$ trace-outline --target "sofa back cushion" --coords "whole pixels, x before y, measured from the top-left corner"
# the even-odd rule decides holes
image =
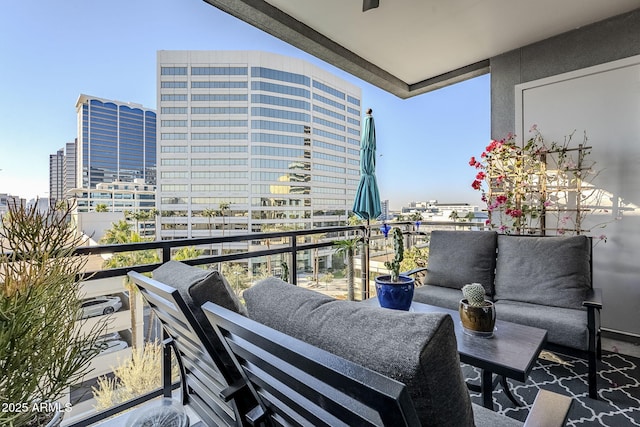
[[[431,234],[429,246],[428,271],[424,283],[430,285],[442,286],[457,289],[461,289],[465,284],[474,283],[482,284],[487,295],[492,296],[494,292],[493,286],[496,263],[497,233],[493,231],[458,231],[434,230]]]
[[[274,277],[262,281],[244,292],[249,317],[272,328],[404,383],[411,396],[422,425],[473,426],[473,416],[469,395],[461,373],[452,320],[449,315],[405,312],[364,305],[354,301],[341,301],[316,292],[285,283]]]
[[[509,300],[551,306],[577,309],[581,308],[587,291],[591,288],[591,241],[587,236],[551,237],[538,237],[499,235],[498,242],[497,268],[495,286],[495,300]]]
[[[200,306],[206,302],[212,302],[235,312],[246,316],[246,309],[240,302],[223,275],[216,270],[207,270],[175,261],[168,261],[153,271],[153,278],[158,281],[177,289],[204,330],[208,326],[207,333],[214,333]]]

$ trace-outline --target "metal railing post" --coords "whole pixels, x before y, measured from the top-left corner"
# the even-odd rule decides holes
[[[289,267],[290,280],[293,285],[297,286],[297,236],[290,236],[291,248],[291,264]]]

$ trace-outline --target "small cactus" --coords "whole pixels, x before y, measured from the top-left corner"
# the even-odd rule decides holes
[[[466,285],[462,287],[462,292],[464,296],[467,300],[468,304],[472,306],[483,306],[485,302],[485,290],[483,286],[479,283],[472,283]]]
[[[394,227],[393,232],[393,239],[394,249],[395,255],[393,261],[386,261],[384,264],[386,268],[390,271],[390,276],[391,282],[398,282],[399,279],[400,265],[404,258],[404,248],[402,231],[398,227]]]

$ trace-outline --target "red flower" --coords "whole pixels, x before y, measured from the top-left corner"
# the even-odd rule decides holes
[[[471,166],[475,166],[477,161],[476,160],[474,156],[473,155],[469,161],[469,165]]]
[[[486,177],[485,173],[481,171],[482,172],[479,172],[476,176],[476,180],[484,180]]]
[[[478,180],[474,180],[472,184],[472,188],[477,189],[475,190],[480,190],[481,188],[482,182]]]
[[[507,197],[504,195],[498,195],[496,198],[496,202],[499,204],[503,204],[507,202]]]

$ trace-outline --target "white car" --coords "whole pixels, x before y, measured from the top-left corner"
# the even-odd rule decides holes
[[[111,340],[109,341],[103,341],[98,344],[100,350],[99,355],[107,354],[113,352],[122,350],[128,347],[128,343],[123,340]]]
[[[101,296],[99,297],[87,299],[82,302],[82,318],[114,313],[119,310],[122,306],[121,298],[117,296]]]

